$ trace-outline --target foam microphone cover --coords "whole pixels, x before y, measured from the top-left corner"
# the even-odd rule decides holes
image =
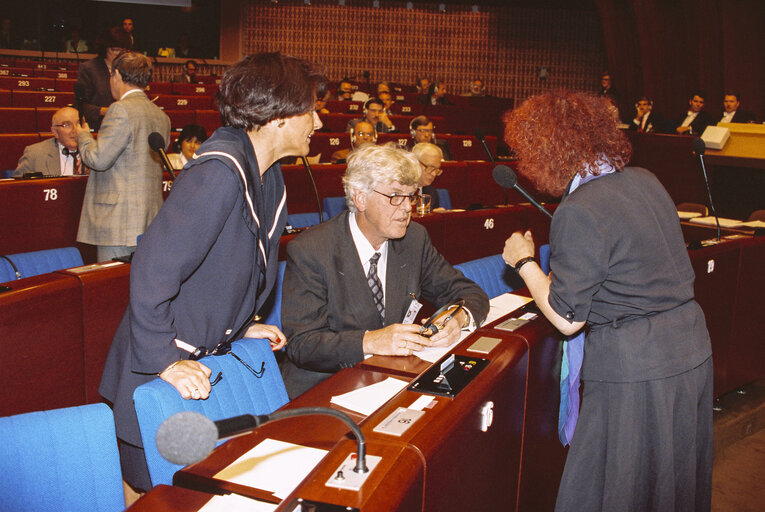
[[[164,150],[165,146],[165,141],[161,134],[157,132],[152,132],[148,137],[148,142],[152,150],[158,153],[161,149]]]
[[[517,177],[514,171],[509,167],[505,165],[496,165],[492,172],[492,175],[496,183],[505,188],[514,188],[517,183]]]
[[[704,140],[701,138],[695,138],[692,143],[692,149],[694,154],[699,155],[703,155],[705,152],[706,146]]]
[[[189,411],[184,411],[173,415],[163,422],[156,433],[156,444],[161,455],[169,462],[180,465],[188,465],[202,460],[213,451],[218,439],[218,430],[214,422],[202,414]]]

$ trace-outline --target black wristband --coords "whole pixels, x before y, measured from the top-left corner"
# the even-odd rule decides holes
[[[518,260],[514,266],[515,271],[519,273],[523,265],[530,262],[535,262],[535,258],[533,256],[529,256]]]

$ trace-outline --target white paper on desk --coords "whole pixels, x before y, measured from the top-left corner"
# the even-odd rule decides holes
[[[752,221],[742,222],[741,225],[742,226],[750,228],[765,228],[765,222],[759,220],[756,220]]]
[[[499,318],[531,301],[531,298],[516,295],[509,293],[505,293],[490,300],[490,309],[484,324],[485,325]],[[467,331],[462,331],[459,340],[450,346],[444,347],[427,347],[412,354],[427,362],[434,363],[440,359],[468,336],[472,333]]]
[[[678,215],[681,220],[686,220],[702,216],[702,214],[698,212],[694,212],[678,211]]]
[[[270,512],[275,510],[278,505],[276,504],[264,502],[252,499],[248,497],[235,494],[228,494],[230,495],[215,496],[202,507],[198,510],[201,512]]]
[[[359,413],[368,416],[391,399],[395,395],[407,386],[408,382],[389,377],[380,382],[336,396],[331,397],[331,403],[335,404]]]
[[[510,293],[506,293],[490,299],[490,309],[486,319],[484,325],[488,324],[507,314],[531,301],[531,298]]]
[[[741,226],[743,223],[743,221],[735,219],[723,218],[719,218],[719,223],[721,227],[732,228]],[[714,216],[708,216],[704,217],[699,217],[693,218],[688,222],[706,225],[710,225],[715,226],[717,222]]]
[[[231,464],[216,474],[215,478],[271,492],[277,497],[283,499],[292,491],[319,462],[328,451],[270,439],[265,439]]]

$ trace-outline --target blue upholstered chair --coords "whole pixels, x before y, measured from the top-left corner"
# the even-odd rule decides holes
[[[325,197],[323,200],[323,209],[327,216],[331,218],[344,211],[348,209],[347,206],[346,199],[343,195],[339,197]]]
[[[318,212],[310,212],[306,213],[287,214],[287,224],[295,228],[301,228],[308,227],[319,224],[319,217]],[[329,217],[327,212],[323,212],[323,220],[328,220]]]
[[[230,354],[219,356],[207,356],[199,361],[211,369],[213,380],[220,372],[222,377],[212,388],[209,398],[205,400],[186,400],[169,384],[158,378],[140,386],[134,391],[134,400],[147,462],[152,484],[171,484],[174,473],[182,467],[166,461],[160,454],[156,446],[155,435],[163,421],[177,412],[192,411],[203,414],[214,421],[243,414],[269,414],[289,401],[277,363],[267,340],[243,339],[232,343],[232,351],[256,371],[263,373],[258,377]]]
[[[0,418],[0,473],[2,477],[0,484],[0,509],[10,511],[58,512],[63,511],[114,512],[123,510],[125,506],[119,458],[112,411],[106,404],[92,404],[81,406],[22,414]]]
[[[11,264],[3,258],[0,258],[0,282],[4,282],[20,278],[28,277],[51,272],[58,270],[82,265],[83,261],[79,250],[74,247],[61,248],[6,255],[14,264],[19,275],[17,276]]]
[[[466,276],[477,284],[492,298],[525,286],[523,281],[510,266],[505,263],[500,254],[469,261],[454,266]],[[540,266],[545,273],[549,273],[549,262],[550,248],[549,243],[539,247],[540,257]]]
[[[448,189],[441,188],[436,189],[438,195],[439,207],[449,210],[452,208],[452,204],[450,196]]]

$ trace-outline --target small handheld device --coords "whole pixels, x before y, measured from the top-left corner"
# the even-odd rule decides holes
[[[459,299],[440,308],[428,318],[421,328],[420,335],[428,338],[435,334],[445,327],[445,325],[464,308],[465,301],[463,299]]]

